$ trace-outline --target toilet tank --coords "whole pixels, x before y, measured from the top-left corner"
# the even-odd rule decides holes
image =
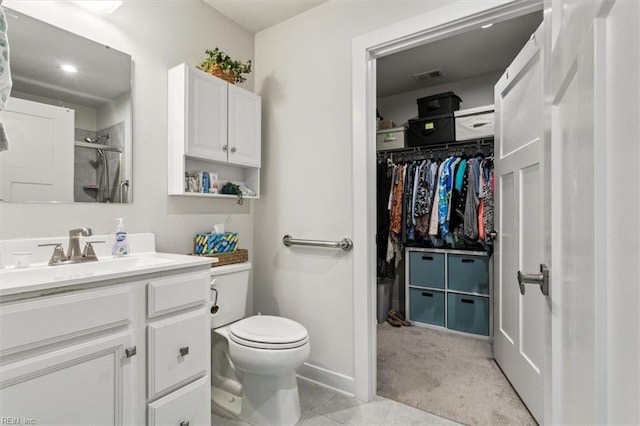
[[[217,328],[244,318],[246,315],[248,292],[249,274],[251,267],[251,263],[247,262],[243,263],[214,267],[211,270],[211,287],[217,291],[217,302],[216,299],[216,292],[212,290],[211,299],[218,308],[217,312],[211,316],[211,328]]]

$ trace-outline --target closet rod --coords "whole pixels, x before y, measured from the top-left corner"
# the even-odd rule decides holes
[[[455,141],[444,143],[411,147],[382,150],[377,151],[378,154],[392,154],[399,153],[399,154],[416,152],[431,151],[438,151],[449,150],[457,148],[472,148],[477,147],[477,148],[493,146],[494,140],[493,138],[488,138],[486,139],[482,139],[467,141]]]

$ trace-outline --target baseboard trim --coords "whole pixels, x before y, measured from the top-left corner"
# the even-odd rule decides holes
[[[331,389],[353,398],[355,394],[355,380],[354,378],[307,363],[296,370],[297,376],[299,378]]]

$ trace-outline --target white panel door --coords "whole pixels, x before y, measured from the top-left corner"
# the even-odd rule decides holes
[[[0,412],[3,418],[19,418],[22,424],[28,424],[29,420],[41,425],[115,425],[130,424],[133,417],[132,392],[135,358],[126,358],[125,349],[131,345],[132,340],[131,333],[115,336],[99,339],[24,360],[6,364],[0,367]]]
[[[607,317],[607,202],[606,77],[606,35],[607,17],[615,1],[595,1],[589,2],[559,1],[552,3],[551,12],[555,38],[550,60],[552,86],[550,90],[552,133],[552,228],[553,280],[552,299],[554,308],[552,317],[553,399],[553,424],[607,424]],[[638,93],[629,93],[637,98]]]
[[[546,349],[550,343],[548,330],[550,322],[550,310],[545,297],[538,286],[528,286],[524,295],[520,291],[517,278],[518,271],[531,274],[538,272],[541,264],[546,263],[544,249],[545,242],[544,217],[548,195],[545,190],[549,176],[545,173],[543,119],[543,57],[542,52],[543,30],[541,26],[508,68],[495,87],[496,137],[496,198],[495,223],[498,234],[494,258],[496,274],[494,289],[494,357],[537,421],[542,424],[544,417],[544,374]]]
[[[227,82],[192,67],[187,67],[187,124],[185,155],[208,160],[227,161]]]
[[[62,201],[73,202],[74,174],[74,110],[16,98],[10,98],[6,109],[1,113],[0,120],[4,125],[9,139],[9,149],[0,153],[0,172],[1,176],[0,199],[7,201]]]
[[[261,98],[257,95],[233,85],[229,85],[228,122],[228,144],[229,154],[228,159],[230,163],[254,167],[260,167],[261,161]]]

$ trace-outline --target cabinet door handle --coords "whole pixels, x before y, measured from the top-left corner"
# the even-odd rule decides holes
[[[232,147],[231,149],[231,153],[235,153],[237,150],[237,148],[236,147]]]
[[[185,356],[189,354],[189,347],[187,346],[183,347],[182,347],[179,349],[180,355],[184,357]]]
[[[430,260],[430,261],[434,259],[433,256],[422,256],[422,260]]]
[[[137,353],[137,347],[135,346],[128,348],[125,349],[125,354],[127,358],[130,358],[136,355]]]
[[[189,426],[190,422],[187,420],[182,421],[180,422],[180,426]]]
[[[461,302],[467,304],[474,304],[474,300],[470,299],[463,299],[465,298],[461,299]]]
[[[422,292],[422,296],[429,297],[433,298],[433,294],[431,293]]]
[[[461,263],[474,263],[475,261],[475,259],[462,258],[464,259],[460,260],[463,262]]]

